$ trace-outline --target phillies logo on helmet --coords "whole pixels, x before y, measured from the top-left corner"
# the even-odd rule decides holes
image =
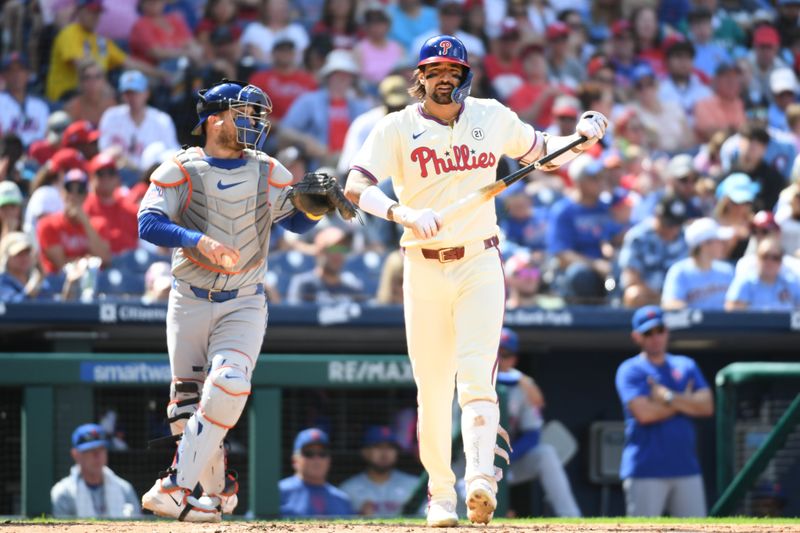
[[[439,45],[441,51],[440,55],[448,55],[448,51],[452,48],[452,42],[450,41],[445,40],[439,43]]]

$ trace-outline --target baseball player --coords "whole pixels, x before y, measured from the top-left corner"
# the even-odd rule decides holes
[[[498,161],[505,154],[528,163],[583,136],[589,140],[553,160],[545,169],[558,168],[604,136],[608,120],[597,112],[586,113],[578,123],[575,135],[559,137],[536,131],[495,100],[468,98],[472,76],[465,47],[455,36],[443,35],[431,38],[422,46],[410,93],[420,101],[381,119],[352,162],[344,192],[366,212],[405,226],[400,245],[405,249],[404,310],[409,354],[418,391],[418,427],[421,460],[430,477],[427,521],[430,526],[453,526],[457,525],[455,479],[451,466],[451,405],[455,383],[462,412],[462,433],[465,450],[468,517],[472,522],[489,523],[496,506],[495,448],[499,417],[494,386],[497,352],[504,308],[504,282],[498,242],[494,203],[488,201],[444,227],[439,211],[470,193],[495,181]],[[400,202],[395,202],[382,193],[376,183],[390,177]]]
[[[138,214],[140,236],[156,245],[173,247],[172,272],[174,280],[168,303],[167,340],[172,376],[167,414],[172,431],[180,440],[173,464],[142,498],[143,507],[159,515],[190,521],[211,522],[220,521],[222,512],[231,514],[238,501],[236,475],[225,471],[223,437],[237,422],[250,392],[250,380],[262,344],[267,315],[264,281],[270,228],[274,221],[292,232],[306,232],[336,201],[342,206],[349,204],[331,177],[312,173],[293,186],[291,173],[276,160],[260,151],[269,130],[270,100],[262,90],[244,83],[226,80],[202,92],[197,105],[199,121],[192,133],[206,135],[204,147],[185,148],[155,170]]]

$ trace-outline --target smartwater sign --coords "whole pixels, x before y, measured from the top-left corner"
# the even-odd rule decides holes
[[[170,383],[171,375],[169,363],[153,363],[139,362],[135,363],[129,362],[125,363],[105,362],[82,362],[80,369],[81,381],[93,383],[135,384],[150,383]]]

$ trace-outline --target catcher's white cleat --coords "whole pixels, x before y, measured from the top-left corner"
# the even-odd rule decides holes
[[[226,473],[225,482],[225,488],[218,494],[203,496],[205,497],[199,499],[204,502],[207,497],[210,502],[217,505],[223,514],[232,514],[238,504],[238,497],[237,495],[239,487],[238,482],[238,474],[234,470],[230,470]]]
[[[468,510],[467,515],[468,519],[473,523],[488,524],[491,520],[497,505],[495,491],[492,485],[488,480],[481,478],[474,478],[468,485],[466,502]]]
[[[455,510],[455,503],[445,500],[438,500],[429,502],[427,514],[427,525],[431,527],[453,527],[458,525],[458,516]]]
[[[221,513],[219,508],[215,505],[216,501],[207,497],[195,498],[189,490],[177,485],[171,475],[157,480],[152,488],[142,496],[142,507],[159,516],[173,518],[188,522],[221,522]]]

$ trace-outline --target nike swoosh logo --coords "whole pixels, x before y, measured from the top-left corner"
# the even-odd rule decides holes
[[[219,190],[223,190],[231,188],[246,182],[246,181],[247,180],[229,184],[223,184],[221,180],[221,179],[217,182],[217,187]]]
[[[171,493],[168,493],[168,495],[173,502],[174,502],[176,506],[180,507],[181,503],[176,500],[172,495]]]
[[[412,138],[415,140],[420,136],[426,132],[426,130],[424,130],[419,133],[415,134],[412,134]]]

